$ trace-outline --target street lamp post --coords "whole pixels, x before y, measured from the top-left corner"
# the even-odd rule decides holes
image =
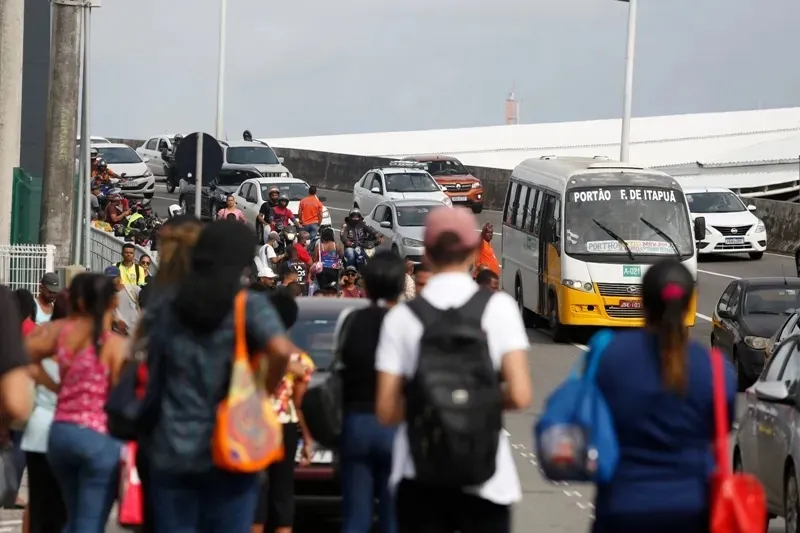
[[[226,29],[227,7],[227,0],[220,0],[221,3],[220,8],[219,45],[218,72],[217,97],[216,124],[216,135],[217,139],[223,139],[224,86],[226,45]]]
[[[628,3],[628,30],[626,56],[625,79],[624,85],[622,125],[620,149],[620,159],[623,163],[629,161],[630,130],[632,110],[633,82],[633,77],[635,46],[636,30],[637,6],[638,0],[618,0]]]

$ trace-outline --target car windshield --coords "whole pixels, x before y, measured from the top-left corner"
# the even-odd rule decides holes
[[[318,369],[328,369],[333,359],[335,330],[339,315],[333,315],[329,317],[322,317],[312,320],[299,319],[290,330],[290,336],[293,343],[300,348],[306,351],[312,359]]]
[[[746,211],[746,207],[737,195],[731,192],[707,192],[687,194],[687,199],[690,211],[693,213],[724,213],[741,212]]]
[[[680,190],[658,188],[615,186],[616,187],[571,189],[566,192],[565,221],[565,250],[567,254],[577,256],[582,259],[587,255],[618,256],[654,255],[690,257],[693,253],[693,235],[683,194]],[[630,250],[630,255],[626,249],[626,245]]]
[[[745,295],[743,311],[744,315],[784,315],[785,311],[789,309],[797,309],[800,305],[800,285],[781,285],[773,287],[751,287]]]
[[[229,147],[226,151],[227,163],[234,164],[265,165],[276,165],[280,164],[278,159],[274,152],[271,148],[264,146],[246,146],[242,147]]]
[[[430,211],[439,206],[404,206],[396,208],[397,221],[399,226],[412,227],[424,227],[426,219]]]
[[[469,171],[457,160],[437,160],[435,161],[423,161],[427,166],[428,172],[433,176],[445,176],[468,175]]]
[[[440,188],[428,173],[391,173],[385,175],[386,187],[388,192],[402,193],[423,192],[431,192],[440,191]]]
[[[105,162],[111,165],[116,164],[131,164],[140,163],[143,161],[140,157],[134,150],[129,147],[97,147],[98,151],[99,157],[105,160]]]
[[[277,187],[279,190],[281,195],[286,194],[290,201],[298,201],[308,195],[308,191],[309,185],[304,183],[278,183],[262,184],[260,185],[262,198],[267,199],[268,197],[268,191],[273,187]]]

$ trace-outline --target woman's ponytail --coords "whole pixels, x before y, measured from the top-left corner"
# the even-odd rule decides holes
[[[688,339],[688,333],[683,321],[685,313],[682,304],[682,298],[678,299],[667,301],[661,321],[658,325],[658,338],[659,342],[662,377],[665,386],[670,389],[681,394],[685,392],[687,383],[686,368],[686,350]]]

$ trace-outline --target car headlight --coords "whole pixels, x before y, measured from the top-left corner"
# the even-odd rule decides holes
[[[289,177],[289,174],[286,172],[282,172],[280,175],[280,177]]]
[[[142,177],[149,177],[153,176],[153,173],[148,169],[143,173]]]
[[[592,283],[578,280],[563,279],[562,284],[567,287],[589,293],[594,292],[594,288]]]
[[[405,237],[401,239],[403,246],[416,247],[421,247],[423,246],[423,242],[418,240]]]
[[[471,187],[474,189],[477,189],[482,187],[482,184],[478,181],[477,181],[473,183]]]
[[[755,228],[755,233],[761,233],[765,232],[765,226],[762,220],[758,218],[758,222]]]
[[[767,338],[755,336],[745,336],[744,339],[745,344],[751,348],[757,350],[761,350],[766,348],[767,343],[769,339]]]
[[[446,198],[442,201],[445,205],[453,207],[452,206],[453,204],[451,199],[448,197],[444,197]]]

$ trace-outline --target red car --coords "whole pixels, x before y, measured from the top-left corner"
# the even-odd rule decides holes
[[[483,197],[484,193],[481,182],[471,174],[467,168],[455,157],[441,155],[411,156],[403,160],[414,161],[427,164],[427,170],[438,183],[445,187],[445,191],[454,205],[470,206],[475,214],[482,212],[483,206]]]

